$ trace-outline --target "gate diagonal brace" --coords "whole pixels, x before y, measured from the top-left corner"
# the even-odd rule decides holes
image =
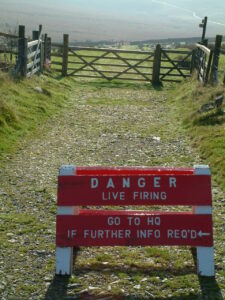
[[[212,54],[210,52],[208,63],[207,60],[207,55],[202,49],[198,49],[201,51],[199,51],[198,66],[198,80],[199,80],[204,84],[206,84],[208,79],[208,75],[211,63],[211,58]],[[202,69],[202,73],[201,71]]]
[[[142,63],[146,61],[152,57],[153,56],[152,54],[145,58],[146,59],[141,59],[140,61],[133,65],[131,65],[128,61],[129,59],[124,58],[120,56],[120,55],[115,52],[116,53],[112,53],[125,63],[128,67],[127,69],[111,78],[111,80],[112,80],[116,79],[122,75],[127,74],[128,71],[132,69],[136,71],[136,73],[140,75],[148,81],[151,81],[148,77],[141,73],[136,67],[137,67]]]
[[[198,79],[200,79],[203,83],[204,81],[206,70],[205,65],[206,67],[206,57],[207,59],[206,53],[203,52],[201,57],[202,59],[200,61],[198,73]],[[202,73],[201,71],[202,69]]]
[[[107,56],[109,53],[106,52],[102,55],[97,58],[96,58],[90,62],[87,62],[82,56],[78,54],[74,51],[71,48],[70,50],[71,52],[82,61],[85,65],[69,74],[71,76],[83,70],[85,71],[89,71],[88,70],[84,70],[85,68],[89,66],[90,67],[95,71],[101,75],[103,77],[108,80],[110,79],[103,73],[92,65],[95,62]]]
[[[162,50],[162,51],[164,55],[168,60],[174,67],[173,68],[169,68],[171,69],[166,73],[162,75],[164,76],[161,76],[160,80],[161,78],[161,80],[169,74],[174,70],[176,70],[180,73],[182,77],[186,78],[186,75],[184,74],[183,73],[179,68],[178,66],[178,62],[176,65],[167,54],[166,52]],[[191,51],[189,54],[185,56],[183,60],[182,59],[181,63],[185,61],[192,53]]]

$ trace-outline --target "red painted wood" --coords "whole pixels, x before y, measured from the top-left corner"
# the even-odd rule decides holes
[[[112,210],[110,209],[106,210],[102,210],[84,209],[79,209],[79,215],[86,216],[101,216],[105,215],[108,216],[109,214],[112,215],[150,215],[148,214],[155,215],[159,215],[159,213],[162,215],[174,215],[174,212],[160,211],[154,211],[148,212],[150,211],[134,210]],[[176,212],[176,214],[181,215],[193,215],[191,211],[189,212]]]
[[[104,176],[59,176],[58,185],[58,205],[61,206],[91,205],[96,206],[106,206],[111,205],[115,206],[128,205],[197,205],[201,206],[208,205],[212,205],[211,186],[211,181],[210,176],[200,175],[169,175],[159,174],[161,175],[125,176],[118,175]],[[130,177],[130,188],[123,187],[123,178],[127,178]],[[91,188],[91,180],[96,177],[99,183],[97,188]],[[110,177],[112,180],[115,188],[107,187]],[[172,185],[170,186],[170,180],[176,180],[176,188]],[[141,183],[142,186],[145,180],[146,186],[144,187],[138,187],[138,179]],[[155,187],[154,185],[155,179],[157,183]]]
[[[91,175],[91,176],[96,175],[100,176],[103,175],[157,175],[161,174],[174,175],[189,175],[194,174],[194,168],[183,168],[155,167],[151,168],[143,167],[99,167],[93,166],[95,167],[76,167],[76,175],[82,176],[87,175]]]
[[[81,211],[78,216],[57,216],[57,226],[56,245],[60,247],[95,246],[113,246],[117,245],[122,246],[157,246],[162,245],[195,246],[205,246],[209,247],[213,246],[212,225],[212,215],[193,215],[189,213],[169,213],[130,211],[93,211],[89,210],[87,211]],[[71,234],[75,235],[72,238]]]

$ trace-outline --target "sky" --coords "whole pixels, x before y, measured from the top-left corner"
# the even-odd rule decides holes
[[[225,0],[123,0],[47,0],[0,0],[0,26],[3,26],[4,22],[15,24],[24,24],[30,27],[31,23],[36,24],[40,23],[56,37],[61,31],[71,34],[74,40],[98,40],[102,39],[113,40],[137,40],[161,38],[182,37],[201,36],[201,31],[198,26],[203,17],[207,15],[209,19],[207,34],[212,37],[218,34],[225,35]]]

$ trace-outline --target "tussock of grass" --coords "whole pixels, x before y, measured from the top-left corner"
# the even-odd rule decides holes
[[[6,154],[11,153],[15,150],[22,138],[32,133],[49,117],[50,117],[60,110],[68,97],[69,89],[63,85],[59,84],[58,80],[43,75],[39,77],[35,76],[31,79],[19,80],[14,80],[8,75],[0,72],[0,152],[0,159]],[[39,87],[42,89],[42,93],[37,92],[34,87]],[[70,86],[70,82],[68,81],[67,85]]]
[[[13,108],[8,105],[4,98],[0,100],[0,125],[1,127],[12,126],[10,125],[14,126],[17,122],[18,124],[18,118],[13,109]]]
[[[225,114],[223,110],[221,109],[220,109],[213,112],[204,114],[203,116],[195,117],[193,121],[193,125],[197,126],[201,126],[220,125],[224,123],[225,121]]]
[[[219,73],[220,77],[220,84],[216,86],[209,84],[205,87],[198,83],[195,76],[191,79],[177,86],[177,89],[171,92],[171,104],[176,104],[177,107],[176,112],[177,119],[181,117],[186,128],[192,140],[192,146],[198,149],[202,158],[205,162],[205,163],[210,165],[214,179],[225,189],[225,132],[224,128],[225,120],[225,100],[221,108],[216,108],[202,113],[198,112],[203,105],[216,100],[214,99],[220,95],[225,95],[225,88],[222,82],[222,71]],[[221,71],[222,66],[225,66],[225,57],[221,57]]]

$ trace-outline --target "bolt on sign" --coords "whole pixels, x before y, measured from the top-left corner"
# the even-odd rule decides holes
[[[162,168],[126,167],[114,168],[62,166],[59,172],[58,183],[58,207],[56,229],[56,274],[70,275],[72,271],[73,248],[83,246],[191,246],[197,248],[197,260],[198,274],[205,276],[214,276],[214,260],[212,210],[211,174],[208,166],[200,165],[193,168]],[[82,206],[124,206],[191,206],[193,211],[185,212],[178,212],[127,210],[104,210],[82,209]]]

